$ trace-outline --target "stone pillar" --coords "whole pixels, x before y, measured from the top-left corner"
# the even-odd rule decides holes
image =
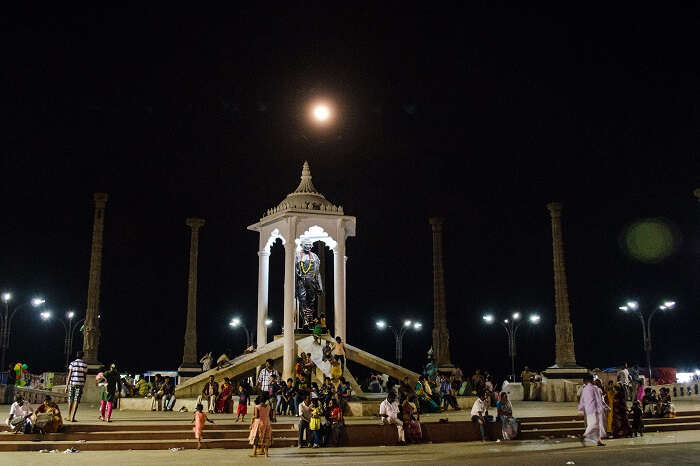
[[[197,349],[196,313],[197,299],[198,269],[198,252],[199,230],[205,223],[204,219],[196,218],[188,218],[185,224],[191,228],[189,262],[188,285],[187,312],[186,329],[184,339],[183,361],[179,369],[178,369],[182,376],[192,376],[202,371],[198,362]]]
[[[289,235],[284,247],[284,309],[283,332],[283,380],[290,378],[294,378],[294,369],[296,360],[294,322],[295,302],[295,272],[294,267],[296,243],[295,245],[296,218],[292,218],[288,220],[289,222]]]
[[[324,313],[328,319],[326,311],[326,284],[325,280],[326,276],[326,258],[325,243],[322,241],[317,241],[317,254],[319,258],[320,264],[319,271],[321,278],[323,288],[323,292],[318,298],[318,310],[319,316]]]
[[[337,244],[334,250],[334,336],[339,336],[346,342],[346,302],[345,293],[346,289],[345,272],[345,262],[347,258],[345,255],[345,236],[344,229],[341,224],[339,228],[339,236],[337,240]]]
[[[572,324],[570,320],[570,313],[565,266],[563,242],[561,224],[561,217],[562,203],[555,202],[546,204],[551,216],[551,221],[553,245],[553,262],[555,297],[556,319],[555,329],[556,341],[556,353],[555,362],[558,367],[576,367]]]
[[[109,196],[105,193],[94,193],[94,201],[95,205],[89,280],[86,314],[83,331],[83,344],[84,360],[92,370],[100,365],[98,358],[98,352],[100,340],[99,317],[100,289],[103,245],[104,217],[105,207]]]
[[[449,368],[453,367],[451,363],[449,341],[449,331],[447,325],[445,293],[444,274],[442,244],[442,235],[444,219],[434,217],[429,219],[432,228],[433,250],[433,283],[434,305],[434,326],[432,334],[433,342],[433,352],[436,364],[438,368],[442,367]]]
[[[257,339],[256,340],[257,347],[259,348],[267,343],[267,327],[265,322],[268,317],[269,301],[269,264],[270,250],[262,250],[258,252],[259,260],[258,291]]]

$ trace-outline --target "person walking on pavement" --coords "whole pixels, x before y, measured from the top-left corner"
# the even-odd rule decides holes
[[[66,387],[64,392],[68,394],[69,407],[68,420],[71,422],[76,422],[75,416],[83,393],[86,377],[88,367],[86,363],[82,360],[83,356],[83,351],[77,351],[76,355],[76,359],[69,364]]]
[[[579,413],[585,416],[586,428],[582,438],[584,445],[586,441],[593,442],[600,446],[605,446],[602,440],[606,435],[605,425],[606,421],[605,411],[607,407],[602,398],[602,392],[597,386],[593,384],[593,377],[589,374],[584,374],[583,379],[585,385],[581,393],[581,397],[578,408]]]

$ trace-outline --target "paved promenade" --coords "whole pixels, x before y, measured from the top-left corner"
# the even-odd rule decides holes
[[[272,448],[270,459],[248,457],[250,450],[226,450],[222,449],[172,451],[107,451],[85,452],[71,454],[27,452],[3,453],[1,463],[5,466],[47,465],[60,466],[98,465],[103,464],[112,466],[131,465],[158,466],[246,464],[289,464],[322,466],[354,464],[363,465],[422,464],[447,464],[503,466],[522,465],[641,465],[697,464],[700,457],[700,431],[685,431],[672,433],[646,434],[643,438],[610,440],[605,447],[582,447],[580,442],[566,439],[558,440],[515,441],[483,444],[479,442],[459,443],[425,444],[402,447],[369,447],[310,449],[282,448]]]

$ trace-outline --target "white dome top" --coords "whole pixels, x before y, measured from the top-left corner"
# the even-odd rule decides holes
[[[339,215],[343,215],[343,210],[342,206],[336,206],[326,199],[324,195],[318,192],[312,182],[312,178],[309,163],[305,161],[302,169],[301,180],[295,191],[287,195],[285,199],[280,202],[277,207],[270,209],[266,212],[265,216],[269,216],[281,211],[291,210],[312,211]]]

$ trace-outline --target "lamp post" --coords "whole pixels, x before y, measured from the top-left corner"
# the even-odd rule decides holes
[[[6,370],[6,358],[9,347],[9,339],[12,320],[17,311],[30,305],[33,307],[38,307],[45,303],[44,299],[36,297],[25,303],[19,304],[10,311],[9,303],[11,302],[13,298],[12,294],[8,292],[4,292],[1,296],[2,301],[4,305],[2,311],[0,314],[0,370],[2,371]]]
[[[65,319],[57,319],[62,325],[64,329],[64,353],[66,360],[66,368],[69,365],[72,352],[75,330],[85,321],[85,317],[74,322],[76,315],[74,311],[67,311]],[[51,319],[53,315],[51,311],[45,311],[40,314],[41,320],[47,321]]]
[[[628,301],[625,306],[620,306],[618,309],[626,313],[632,312],[636,313],[642,325],[643,341],[644,349],[646,353],[649,376],[649,383],[651,384],[652,373],[651,360],[651,352],[652,348],[651,339],[651,324],[653,316],[659,311],[665,312],[675,308],[676,304],[674,301],[666,301],[654,309],[645,320],[645,316],[641,310],[637,301]]]
[[[405,333],[412,328],[416,331],[420,330],[422,327],[422,323],[418,322],[413,322],[410,320],[405,320],[402,326],[398,330],[390,324],[380,320],[376,322],[377,328],[381,330],[388,328],[393,332],[395,339],[395,357],[398,365],[401,366],[402,354],[402,340]]]
[[[508,353],[511,359],[512,379],[514,383],[516,379],[515,368],[516,344],[515,340],[518,330],[523,322],[521,319],[521,312],[514,312],[510,319],[507,318],[500,322],[506,332],[508,340]],[[532,314],[528,317],[528,321],[532,324],[538,324],[540,320],[540,316],[537,314]],[[487,314],[482,317],[485,323],[490,324],[494,323],[496,320],[492,314]]]
[[[230,321],[229,326],[233,328],[241,328],[244,330],[246,337],[246,348],[250,347],[252,343],[252,335],[248,328],[242,322],[237,316]],[[265,327],[269,327],[273,322],[270,318],[265,320]]]

